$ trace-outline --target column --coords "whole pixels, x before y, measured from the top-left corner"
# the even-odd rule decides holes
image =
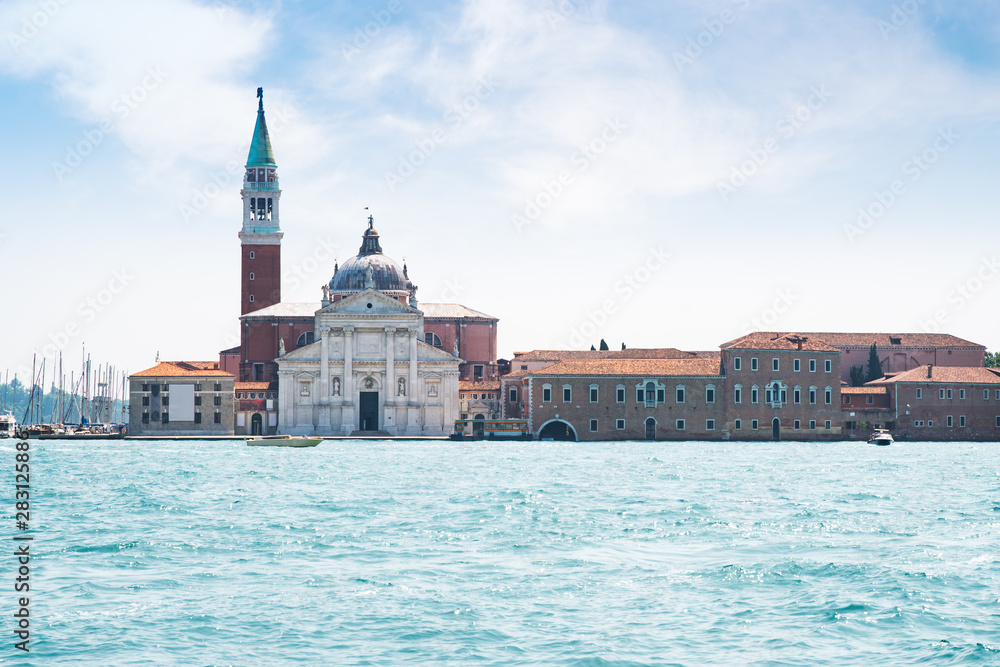
[[[408,385],[407,389],[408,395],[408,401],[410,405],[417,405],[417,393],[418,389],[417,385],[418,371],[418,344],[417,346],[419,332],[417,328],[409,328],[409,335],[410,339]]]
[[[385,334],[386,364],[386,389],[385,401],[386,405],[391,405],[396,402],[395,398],[397,389],[395,374],[395,327],[389,326],[384,327]]]
[[[320,329],[319,333],[321,337],[320,384],[319,401],[320,405],[328,405],[330,401],[330,383],[329,360],[329,343],[330,329],[326,327]]]
[[[341,392],[344,405],[342,416],[342,434],[349,435],[356,429],[354,408],[355,402],[355,383],[353,375],[353,339],[354,327],[344,327],[344,376],[342,380]]]

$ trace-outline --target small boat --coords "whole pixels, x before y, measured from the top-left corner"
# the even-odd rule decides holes
[[[18,436],[16,419],[10,411],[6,411],[2,414],[0,414],[0,438],[7,438],[16,437]]]
[[[886,446],[891,444],[895,441],[887,429],[875,429],[871,437],[869,439],[867,443],[882,446]]]
[[[322,438],[316,437],[295,437],[287,435],[278,435],[274,436],[259,436],[247,438],[246,441],[248,446],[266,446],[289,447],[312,447],[316,446],[321,442]]]

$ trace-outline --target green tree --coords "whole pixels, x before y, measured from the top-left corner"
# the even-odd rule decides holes
[[[592,351],[596,351],[596,349],[594,345],[592,345],[590,349]]]
[[[995,368],[1000,367],[1000,352],[991,353],[986,351],[984,366],[990,368]]]
[[[865,381],[864,366],[852,366],[850,369],[850,383],[852,387],[859,387],[864,385]]]
[[[869,361],[868,361],[866,381],[869,382],[880,379],[883,375],[882,365],[879,357],[877,348],[875,343],[873,343],[870,349]]]
[[[605,340],[602,338],[600,342],[600,347],[598,348],[602,351],[608,351],[609,347]]]

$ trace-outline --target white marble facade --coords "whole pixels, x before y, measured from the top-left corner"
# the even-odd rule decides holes
[[[423,342],[423,313],[373,289],[365,289],[317,311],[315,317],[316,342],[278,358],[279,398],[278,433],[298,435],[350,435],[357,432],[381,432],[393,435],[447,436],[459,415],[458,386],[460,359]]]

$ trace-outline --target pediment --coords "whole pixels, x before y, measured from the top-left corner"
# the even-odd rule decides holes
[[[463,360],[447,352],[418,340],[418,351],[417,355],[419,361],[449,361],[460,364]]]
[[[310,344],[296,349],[274,360],[279,364],[289,361],[318,361],[321,356],[321,341],[317,341]]]
[[[331,315],[335,314],[350,315],[383,315],[402,314],[411,316],[421,314],[419,311],[392,298],[374,289],[366,289],[330,305],[318,311],[317,315]]]

